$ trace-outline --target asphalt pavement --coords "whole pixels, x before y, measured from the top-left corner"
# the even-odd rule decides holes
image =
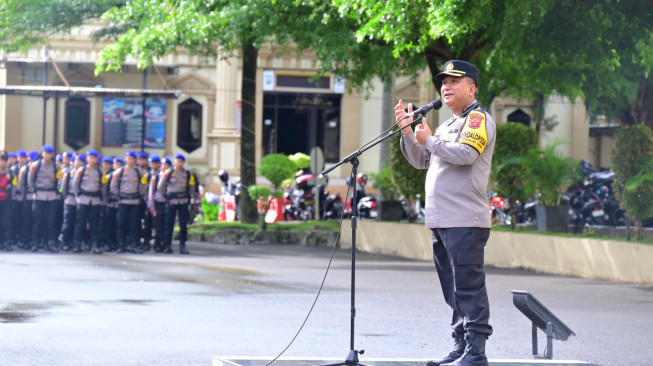
[[[317,293],[330,257],[331,249],[288,245],[229,245],[189,242],[190,255],[137,254],[37,253],[18,251],[0,254],[0,365],[210,365],[214,356],[250,356],[264,359],[276,356],[289,344],[304,321]],[[653,287],[538,274],[529,271],[487,268],[487,280],[494,332],[487,343],[487,355],[493,359],[531,359],[531,322],[513,306],[511,290],[529,290],[577,334],[566,341],[553,341],[553,359],[577,360],[603,365],[650,365],[653,361]],[[440,356],[449,352],[452,346],[449,327],[450,313],[442,299],[433,263],[357,253],[354,348],[366,352],[360,357],[420,359]],[[349,251],[338,249],[320,296],[302,331],[285,353],[284,357],[345,358],[350,350],[350,303],[351,258]],[[543,333],[539,332],[540,353],[546,343]]]

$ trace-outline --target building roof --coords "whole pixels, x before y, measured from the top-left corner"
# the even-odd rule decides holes
[[[181,95],[181,90],[164,90],[132,89],[102,88],[80,87],[50,86],[5,86],[0,88],[0,95],[34,96],[37,97],[68,97],[72,96],[89,97],[122,97],[151,98],[176,99]]]

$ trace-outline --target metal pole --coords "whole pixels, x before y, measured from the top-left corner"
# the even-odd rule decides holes
[[[46,125],[47,113],[47,102],[48,98],[44,93],[43,102],[43,115],[42,138],[42,145],[46,144],[46,129],[47,123]],[[45,47],[45,60],[44,65],[43,82],[43,86],[48,86],[48,71],[49,67],[48,54],[48,49],[49,48]]]
[[[142,102],[142,121],[141,142],[141,152],[144,152],[145,146],[146,122],[146,99],[147,98],[143,97]],[[143,72],[143,85],[142,89],[145,90],[147,89],[147,67]]]

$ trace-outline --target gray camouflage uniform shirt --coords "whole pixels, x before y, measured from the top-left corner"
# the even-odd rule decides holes
[[[34,200],[45,201],[54,201],[60,198],[57,189],[58,181],[56,165],[53,161],[46,163],[42,160],[31,163],[28,176],[28,183],[30,190],[34,191],[33,198]],[[37,169],[39,163],[41,169]],[[38,175],[35,173],[38,170]]]
[[[74,173],[73,190],[73,194],[76,196],[77,204],[90,205],[101,205],[103,200],[103,176],[101,171],[97,166],[92,168],[86,165],[86,169],[80,168]]]
[[[170,168],[164,172],[160,177],[157,189],[167,201],[171,204],[177,205],[188,204],[191,198],[196,200],[197,196],[196,192],[197,184],[193,176],[189,177],[190,172],[187,170],[180,171]],[[184,194],[188,192],[189,196]],[[187,189],[187,183],[189,186]]]
[[[129,168],[128,166],[124,166],[115,171],[111,180],[110,191],[112,195],[119,197],[119,204],[124,204],[135,205],[139,204],[141,197],[145,197],[147,190],[147,185],[146,176],[141,176],[139,180],[139,175],[137,168]],[[120,181],[120,192],[118,191],[119,179]],[[144,178],[146,182],[142,182]]]

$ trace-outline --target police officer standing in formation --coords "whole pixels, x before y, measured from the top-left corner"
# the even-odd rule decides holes
[[[11,215],[9,215],[7,229],[7,234],[9,238],[5,247],[9,251],[13,250],[13,245],[21,242],[21,233],[23,201],[21,193],[18,188],[18,182],[19,172],[22,167],[27,165],[27,153],[23,150],[16,150],[16,163],[9,167],[8,168],[11,178],[11,194],[9,203]]]
[[[431,229],[434,260],[445,301],[451,307],[454,350],[442,359],[427,362],[427,366],[487,366],[488,362],[485,352],[486,339],[492,334],[492,328],[489,324],[489,302],[485,283],[484,260],[484,249],[490,234],[491,222],[486,193],[495,141],[496,128],[493,118],[482,108],[476,98],[478,75],[477,67],[465,61],[452,60],[445,63],[443,72],[436,76],[436,82],[442,82],[441,93],[444,102],[453,113],[453,117],[440,126],[433,134],[424,117],[414,132],[409,128],[402,129],[401,148],[407,161],[417,169],[428,169],[425,185],[426,193],[426,227]],[[401,99],[395,108],[396,121],[407,116]],[[401,128],[411,123],[410,118],[400,122]],[[408,105],[408,113],[412,112],[412,105]]]
[[[147,187],[147,177],[141,174],[136,166],[136,155],[133,151],[127,150],[125,157],[126,165],[116,170],[113,174],[109,192],[118,198],[117,229],[117,240],[118,246],[117,253],[122,253],[126,251],[125,241],[128,231],[131,247],[131,252],[139,254],[143,252],[139,249],[141,226],[140,202],[146,193]]]
[[[60,191],[64,201],[63,216],[63,222],[61,231],[62,245],[62,250],[67,251],[71,250],[73,241],[76,217],[76,211],[77,205],[73,189],[74,175],[76,169],[80,168],[83,164],[83,160],[77,159],[72,162],[72,165],[62,170],[62,177],[60,183]]]
[[[59,193],[57,190],[58,181],[61,176],[54,160],[54,148],[49,145],[43,145],[42,150],[42,159],[38,161],[31,163],[28,178],[28,184],[33,193],[32,213],[34,218],[34,224],[32,230],[32,239],[30,251],[38,251],[42,233],[46,236],[44,239],[48,249],[52,252],[58,252],[57,239],[59,231],[57,227],[57,210],[59,203]]]
[[[165,219],[164,244],[163,252],[168,254],[172,252],[171,246],[175,219],[178,216],[180,230],[179,235],[179,249],[181,254],[189,254],[185,246],[187,238],[187,226],[189,218],[189,205],[198,199],[198,188],[195,176],[184,167],[185,161],[184,155],[180,154],[175,154],[174,167],[166,170],[163,174],[159,181],[157,189],[166,198]]]
[[[153,219],[153,224],[155,233],[154,242],[154,251],[158,253],[162,252],[164,248],[163,242],[165,227],[165,216],[166,200],[165,198],[158,189],[158,184],[163,173],[172,167],[172,163],[169,157],[165,157],[162,159],[161,168],[157,171],[153,170],[153,174],[150,180],[148,199],[148,210]]]
[[[101,208],[103,203],[103,192],[102,191],[107,180],[98,164],[98,154],[95,150],[91,149],[86,152],[87,165],[76,170],[74,175],[73,190],[77,203],[76,214],[76,220],[74,238],[74,247],[73,252],[77,253],[81,252],[81,242],[84,240],[87,218],[90,224],[90,238],[92,246],[92,252],[95,254],[101,254],[100,243],[100,230],[99,225]]]
[[[0,249],[11,248],[10,240],[11,240],[9,233],[8,227],[11,226],[11,221],[10,200],[12,187],[11,183],[12,179],[8,165],[8,156],[4,151],[0,151],[0,226],[2,229],[2,233],[0,233]]]

